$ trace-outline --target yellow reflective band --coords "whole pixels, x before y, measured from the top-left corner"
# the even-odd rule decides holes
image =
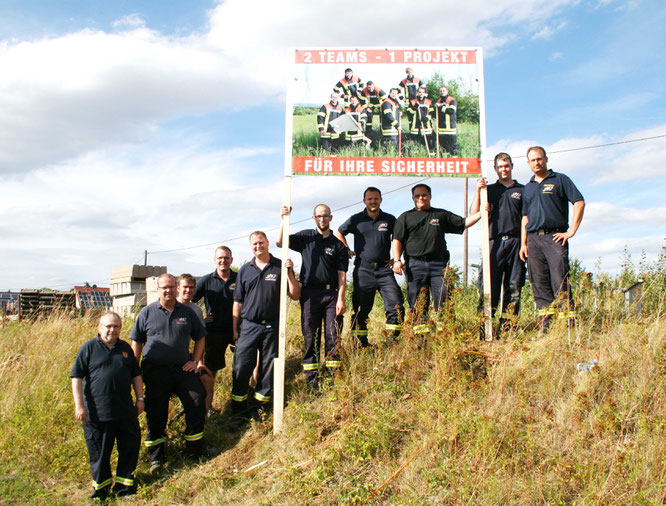
[[[166,439],[163,437],[155,440],[145,440],[144,445],[147,447],[157,446],[157,445],[165,443]]]
[[[368,335],[368,330],[353,330],[352,333],[352,335],[357,336],[364,335]]]
[[[203,437],[203,432],[200,432],[200,433],[189,435],[185,434],[185,436],[184,436],[186,441],[197,441],[202,439]]]
[[[440,331],[444,329],[445,328],[444,324],[437,322],[436,323],[436,330]]]
[[[305,371],[318,370],[319,368],[319,364],[317,363],[311,363],[307,364],[303,364],[303,368]]]
[[[256,392],[255,392],[254,396],[256,400],[258,400],[262,402],[267,402],[272,398],[269,396],[265,396]]]
[[[231,397],[233,401],[243,402],[243,401],[247,400],[248,395],[246,394],[241,396],[232,394]]]
[[[397,324],[386,324],[385,327],[386,330],[401,330],[402,328],[402,326]]]
[[[112,479],[111,477],[106,480],[98,484],[93,479],[92,483],[95,490],[99,490],[108,486],[112,484]]]
[[[116,476],[116,482],[128,486],[133,486],[134,484],[134,479],[130,479],[121,477],[120,476]]]
[[[537,314],[540,315],[546,316],[547,315],[552,315],[556,314],[556,311],[554,309],[550,308],[545,308],[538,311]]]
[[[332,368],[339,368],[341,365],[341,361],[327,360],[326,362],[326,366]]]
[[[424,324],[420,324],[422,325],[417,325],[413,327],[413,331],[416,333],[425,333],[429,332],[429,328],[428,325]]]
[[[577,316],[575,312],[576,311],[563,311],[558,314],[559,319],[560,318],[576,318]]]

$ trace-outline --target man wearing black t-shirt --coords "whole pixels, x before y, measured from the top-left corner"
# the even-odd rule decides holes
[[[157,282],[159,300],[143,308],[139,313],[130,335],[132,349],[137,360],[143,355],[141,364],[146,388],[146,409],[147,435],[144,443],[151,463],[151,472],[160,470],[164,463],[169,400],[172,394],[176,394],[182,402],[186,423],[185,436],[186,452],[193,456],[203,455],[203,433],[205,418],[205,404],[206,392],[200,380],[200,372],[209,372],[202,362],[206,331],[199,317],[192,308],[176,301],[176,278],[170,274],[161,274]],[[190,356],[190,340],[195,342],[193,352]]]
[[[347,250],[341,242],[335,237],[330,229],[330,223],[332,219],[330,208],[324,204],[319,204],[314,209],[313,219],[316,224],[316,229],[303,230],[289,236],[289,247],[293,250],[301,253],[302,261],[300,280],[302,287],[300,300],[302,329],[305,342],[305,353],[303,359],[303,368],[308,383],[315,388],[319,385],[320,369],[319,361],[320,339],[320,331],[323,321],[325,340],[325,367],[330,370],[339,370],[341,363],[339,352],[341,326],[345,308],[346,273],[349,261]],[[281,210],[281,217],[289,214],[291,210],[284,205]],[[282,246],[282,225],[277,240],[278,247]]]
[[[75,418],[81,421],[89,454],[93,481],[93,499],[107,497],[111,490],[112,477],[110,459],[113,446],[117,442],[118,457],[115,484],[112,490],[119,496],[132,495],[136,490],[134,475],[139,453],[141,436],[137,415],[144,411],[143,385],[140,368],[128,343],[118,339],[122,323],[120,316],[110,310],[100,317],[97,337],[86,342],[80,349],[70,375],[75,406]],[[137,400],[133,403],[130,386],[133,386]]]
[[[445,239],[445,233],[463,234],[464,230],[479,221],[481,213],[476,213],[464,218],[443,209],[431,207],[431,188],[423,183],[412,187],[412,197],[415,207],[399,216],[394,227],[392,247],[394,260],[393,269],[396,274],[403,275],[403,266],[407,278],[409,306],[414,311],[421,293],[425,294],[419,313],[415,319],[414,332],[418,334],[425,334],[430,331],[425,321],[429,300],[428,291],[432,297],[433,309],[437,312],[448,296],[447,281],[444,275],[450,258]],[[404,265],[401,259],[404,252],[405,258]]]
[[[503,287],[500,322],[501,329],[510,317],[519,314],[521,293],[525,280],[525,264],[520,258],[520,235],[522,215],[522,197],[524,186],[512,178],[513,163],[508,153],[500,153],[495,156],[494,167],[499,179],[495,184],[487,185],[484,178],[479,179],[474,199],[469,212],[474,213],[480,210],[480,192],[483,187],[487,187],[488,201],[490,205],[489,221],[491,298],[492,315],[494,316],[499,303],[500,292]],[[479,271],[478,286],[479,290],[483,295],[483,269]],[[479,299],[479,312],[483,309],[484,300],[482,294]]]
[[[529,277],[532,287],[536,306],[540,313],[542,329],[547,329],[552,316],[557,310],[552,305],[562,293],[565,299],[561,305],[567,316],[571,299],[569,279],[569,239],[575,235],[582,221],[585,203],[582,195],[568,176],[548,169],[545,149],[539,146],[533,146],[528,149],[527,154],[528,163],[534,175],[524,188],[523,199],[520,258],[527,261]],[[573,203],[573,215],[570,227],[568,220],[568,203]]]
[[[350,258],[355,256],[353,276],[352,311],[352,334],[364,348],[369,346],[367,320],[374,304],[375,294],[378,290],[383,300],[386,317],[385,329],[390,341],[400,332],[404,316],[402,292],[396,281],[391,268],[391,240],[396,217],[379,209],[382,199],[380,189],[368,186],[362,199],[367,209],[352,216],[340,226],[335,235],[348,249]],[[354,250],[350,249],[345,238],[350,232],[354,238]]]

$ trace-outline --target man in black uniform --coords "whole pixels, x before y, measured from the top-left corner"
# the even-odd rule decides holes
[[[445,210],[431,207],[431,190],[428,185],[418,184],[412,188],[412,197],[416,207],[400,215],[395,223],[392,243],[394,264],[393,269],[396,274],[403,275],[403,263],[401,259],[403,251],[405,255],[404,270],[407,278],[409,306],[413,310],[420,309],[420,314],[416,315],[414,329],[415,334],[425,334],[430,331],[425,321],[428,305],[428,290],[432,297],[432,301],[435,311],[439,311],[441,304],[445,302],[448,296],[448,290],[445,272],[450,256],[446,246],[445,233],[463,234],[464,230],[479,221],[481,213],[476,213],[464,218]],[[417,308],[417,302],[422,291],[426,296],[422,308]]]
[[[248,383],[257,362],[257,352],[259,352],[259,370],[254,392],[254,399],[259,408],[270,401],[273,384],[273,364],[278,352],[278,333],[280,297],[281,261],[269,253],[269,242],[264,232],[258,230],[250,235],[250,244],[255,258],[239,268],[233,306],[235,351],[233,364],[232,409],[232,429],[238,428],[243,421],[247,412]],[[288,295],[296,301],[300,296],[300,287],[294,273],[292,260],[288,260],[286,264],[288,277]]]
[[[440,89],[440,97],[435,104],[435,114],[437,125],[437,131],[439,146],[439,150],[442,154],[447,153],[452,156],[458,155],[457,132],[457,102],[449,93],[447,88],[443,86]]]
[[[330,209],[327,205],[319,204],[314,209],[313,219],[316,224],[316,229],[303,230],[289,236],[289,248],[302,254],[302,268],[299,276],[302,287],[300,300],[302,329],[305,342],[305,353],[303,359],[303,366],[306,379],[311,386],[315,387],[319,386],[320,368],[319,361],[320,339],[320,331],[323,321],[325,338],[325,365],[327,369],[339,370],[341,364],[339,352],[339,340],[345,306],[346,272],[348,268],[349,260],[347,249],[333,234],[329,228],[332,217]],[[278,247],[282,246],[283,231],[281,226],[277,242]],[[281,217],[289,214],[291,210],[284,205],[281,210]]]
[[[338,81],[332,90],[340,95],[343,101],[344,108],[350,104],[351,97],[356,96],[360,99],[361,97],[360,93],[363,88],[363,83],[361,79],[353,74],[353,71],[351,68],[345,69],[345,77]]]
[[[407,67],[405,71],[407,77],[399,82],[398,87],[400,94],[400,99],[409,104],[412,100],[416,98],[418,88],[422,86],[422,82],[420,78],[414,76],[413,68]]]
[[[374,140],[373,135],[373,122],[374,114],[380,112],[381,105],[387,96],[386,92],[377,87],[373,81],[368,81],[362,91],[361,96],[362,101],[366,106],[367,121],[366,128],[366,134]]]
[[[415,99],[411,100],[409,104],[410,124],[410,131],[413,141],[426,146],[429,154],[433,146],[433,133],[431,120],[433,112],[432,101],[427,96],[427,91],[425,87],[419,87],[417,91],[417,95]]]
[[[392,88],[389,93],[389,97],[385,99],[381,106],[381,118],[382,136],[385,142],[391,142],[397,151],[401,150],[400,139],[402,129],[401,120],[401,105],[398,96],[398,92],[397,88]]]
[[[118,458],[115,484],[112,490],[119,496],[132,495],[136,490],[134,474],[138,459],[141,437],[137,415],[144,411],[143,385],[140,368],[128,343],[118,339],[122,323],[120,316],[108,310],[100,318],[97,337],[86,342],[80,349],[70,375],[75,406],[75,418],[81,421],[88,451],[93,480],[93,492],[91,498],[106,498],[111,490],[112,476],[110,462],[114,441],[117,441]],[[135,405],[130,394],[132,385],[137,399]]]
[[[144,443],[151,463],[151,473],[163,467],[166,439],[165,430],[168,417],[169,399],[174,392],[181,400],[185,414],[186,428],[185,432],[186,450],[190,455],[197,456],[203,454],[203,433],[205,417],[205,390],[198,375],[206,369],[201,360],[203,356],[206,331],[193,309],[176,301],[176,278],[169,274],[161,274],[157,283],[159,300],[141,309],[130,335],[132,349],[137,360],[143,355],[142,368],[146,389],[146,407],[147,435]],[[189,350],[190,339],[196,342],[191,359]]]
[[[225,356],[227,347],[233,344],[233,320],[232,316],[233,296],[237,273],[231,270],[233,259],[231,250],[226,246],[219,246],[214,253],[214,262],[216,269],[212,273],[202,276],[197,282],[192,302],[196,303],[203,297],[206,310],[205,320],[207,333],[205,341],[205,348],[204,363],[211,372],[211,376],[202,376],[202,380],[206,389],[206,407],[208,411],[212,407],[214,391],[214,385],[217,372],[226,366]]]
[[[521,245],[520,256],[522,260],[526,260],[536,306],[541,316],[541,325],[544,330],[549,326],[551,317],[557,311],[551,306],[562,292],[565,299],[562,304],[562,310],[568,315],[570,300],[568,241],[577,232],[583,217],[585,203],[582,195],[568,176],[547,169],[547,158],[545,149],[539,146],[533,146],[528,149],[527,154],[528,163],[534,175],[524,188],[523,197]],[[568,202],[573,203],[573,214],[571,226],[569,228],[568,211]]]
[[[370,187],[364,191],[363,201],[366,206],[365,210],[352,216],[340,226],[335,235],[348,249],[350,258],[356,256],[353,273],[352,314],[352,335],[357,338],[362,347],[369,347],[367,320],[374,303],[375,294],[378,290],[384,302],[386,317],[385,329],[391,340],[401,331],[401,324],[404,317],[403,294],[394,277],[390,256],[392,234],[396,217],[381,210],[380,205],[382,201],[381,192],[378,188]],[[352,233],[354,238],[354,251],[350,250],[345,236]]]
[[[344,114],[344,108],[339,102],[339,92],[333,92],[330,97],[330,101],[322,106],[317,116],[317,123],[321,142],[321,146],[324,151],[336,150],[340,144],[340,135],[333,127],[330,123],[339,117]]]
[[[493,318],[498,306],[501,288],[503,288],[500,322],[501,330],[512,316],[519,314],[521,293],[525,280],[525,264],[520,258],[520,235],[522,215],[522,195],[524,187],[512,178],[513,163],[508,153],[500,153],[495,156],[494,167],[498,177],[498,182],[487,186],[488,201],[490,205],[489,221],[491,292],[491,305]],[[481,178],[478,182],[475,196],[469,212],[474,213],[480,211],[480,190],[487,185],[485,179]],[[483,290],[483,269],[479,271],[478,288],[481,293],[477,310],[482,311],[484,303]],[[480,332],[484,332],[483,325]]]

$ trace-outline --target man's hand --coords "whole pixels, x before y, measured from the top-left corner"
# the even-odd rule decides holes
[[[526,245],[522,246],[521,246],[519,254],[520,258],[523,262],[527,261],[528,255],[528,249]]]
[[[352,250],[348,248],[348,255],[351,260],[356,254],[355,251]]]
[[[396,259],[393,263],[393,270],[395,274],[402,275],[403,273],[403,268],[402,270],[403,265],[401,260],[400,259]]]
[[[392,258],[385,261],[385,267],[387,268],[391,268],[391,270],[394,263],[394,261]]]
[[[75,419],[82,421],[86,421],[88,417],[88,414],[86,409],[85,406],[76,406],[75,409]]]
[[[214,377],[212,372],[208,367],[204,365],[202,361],[199,361],[196,368],[196,373],[200,375],[202,374],[200,373],[205,373],[209,375],[210,377]]]
[[[483,188],[487,186],[487,182],[485,178],[483,177],[477,180],[476,186],[476,190],[479,191]]]
[[[287,259],[284,264],[287,269],[288,270],[292,270],[294,265],[292,260],[291,259]]]
[[[562,232],[553,234],[553,240],[558,243],[560,243],[564,246],[567,242],[574,234],[573,234],[568,231],[566,232]]]
[[[182,368],[183,371],[190,372],[194,371],[197,369],[197,365],[195,361],[194,360],[190,360],[183,365]]]
[[[204,323],[208,324],[214,321],[214,316],[211,312],[210,314],[206,314],[208,315],[204,318]]]
[[[281,207],[280,216],[283,217],[290,214],[293,208],[291,207],[283,206]]]
[[[145,401],[137,399],[135,406],[137,410],[137,415],[139,415],[144,412],[145,408]]]
[[[336,304],[336,316],[342,316],[346,310],[346,306],[344,300],[338,300]]]

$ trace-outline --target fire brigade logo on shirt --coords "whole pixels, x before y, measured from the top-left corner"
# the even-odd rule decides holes
[[[388,229],[388,223],[386,222],[379,222],[377,230],[380,231],[387,231]]]
[[[277,274],[273,273],[270,273],[265,276],[265,281],[277,281]]]
[[[439,219],[434,218],[430,220],[429,224],[434,226],[438,226],[439,224]]]
[[[235,291],[236,283],[232,283],[229,288],[229,289],[233,291],[234,289]]]
[[[128,358],[128,356],[127,352],[122,352],[122,354],[124,358]]]
[[[324,253],[327,255],[333,256],[334,254],[334,248],[330,247],[328,247],[324,249]]]
[[[519,192],[515,192],[511,194],[511,198],[517,199],[520,200],[522,196],[523,195]]]
[[[175,320],[175,323],[179,325],[187,324],[187,318],[185,317],[180,317]]]
[[[542,194],[547,194],[553,193],[553,192],[555,185],[553,184],[547,184],[543,186]]]

